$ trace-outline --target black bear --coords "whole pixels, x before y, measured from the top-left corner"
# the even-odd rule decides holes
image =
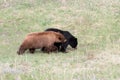
[[[17,52],[18,54],[22,54],[26,51],[24,50],[30,49],[28,50],[32,53],[34,53],[35,49],[37,49],[44,48],[43,52],[44,51],[48,53],[52,51],[54,51],[58,49],[56,46],[53,45],[56,43],[62,43],[66,41],[65,37],[61,34],[56,32],[50,31],[47,32],[37,32],[31,33],[26,36],[24,40],[20,46],[19,50]]]
[[[70,32],[61,30],[59,29],[53,28],[49,28],[44,31],[52,31],[57,32],[63,34],[67,41],[61,44],[53,44],[57,47],[59,47],[57,48],[61,50],[59,51],[66,52],[66,49],[69,44],[72,48],[77,48],[78,43],[77,38],[73,36]],[[61,47],[61,48],[60,49],[60,47]]]

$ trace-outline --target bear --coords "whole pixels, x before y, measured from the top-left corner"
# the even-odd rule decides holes
[[[48,52],[53,52],[54,50],[54,52],[58,50],[57,46],[53,45],[52,45],[50,46],[48,47],[50,48],[44,47],[43,46],[42,51],[45,52],[50,53]]]
[[[17,52],[19,55],[24,53],[28,48],[30,52],[30,53],[34,53],[35,49],[39,49],[42,48],[40,49],[44,48],[43,51],[49,53],[49,52],[57,50],[57,47],[53,44],[56,43],[62,43],[66,41],[66,38],[61,34],[56,32],[50,31],[46,31],[48,32],[37,32],[29,33],[25,38],[20,46],[18,51]]]
[[[49,28],[44,31],[52,31],[57,32],[63,34],[67,41],[61,44],[55,44],[56,47],[58,47],[59,51],[64,52],[66,52],[66,49],[69,44],[71,47],[76,49],[78,44],[77,38],[72,35],[69,31],[65,31],[55,28]],[[60,49],[60,47],[61,47],[61,48]]]

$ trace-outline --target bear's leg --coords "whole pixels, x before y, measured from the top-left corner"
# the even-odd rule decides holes
[[[31,48],[29,49],[30,53],[34,53],[35,52],[35,48]]]
[[[57,47],[58,51],[60,51],[60,45],[61,47],[62,43],[54,43],[54,46]]]
[[[50,51],[51,52],[50,48],[46,47],[44,47],[40,50],[44,52],[44,53],[48,53],[48,55]]]
[[[61,45],[61,49],[60,50],[61,52],[65,52],[66,54],[66,49],[69,43],[69,41],[67,41]]]
[[[57,51],[58,51],[58,47],[57,47],[53,45],[51,46],[50,47],[50,52]]]
[[[43,51],[44,51],[45,47],[44,47],[40,50]]]
[[[42,47],[42,51],[49,54],[50,50],[48,47],[44,47],[43,49]]]

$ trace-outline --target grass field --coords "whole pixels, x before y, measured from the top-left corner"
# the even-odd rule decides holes
[[[0,0],[0,80],[120,80],[120,0]],[[60,52],[56,53],[47,54],[38,50],[33,54],[29,54],[28,50],[24,55],[17,55],[17,51],[21,43],[26,35],[31,32],[39,32],[52,27],[70,31],[74,36],[78,38],[78,45],[77,50],[74,50],[69,46],[67,50],[69,52],[65,54]]]

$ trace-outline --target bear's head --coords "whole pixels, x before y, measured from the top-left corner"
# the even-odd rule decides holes
[[[58,38],[60,39],[59,40],[63,43],[67,41],[65,37],[63,36]]]
[[[77,38],[70,38],[69,43],[72,48],[77,48],[78,43]]]
[[[57,37],[61,43],[63,43],[67,41],[65,37],[60,33],[57,33],[56,31]]]

